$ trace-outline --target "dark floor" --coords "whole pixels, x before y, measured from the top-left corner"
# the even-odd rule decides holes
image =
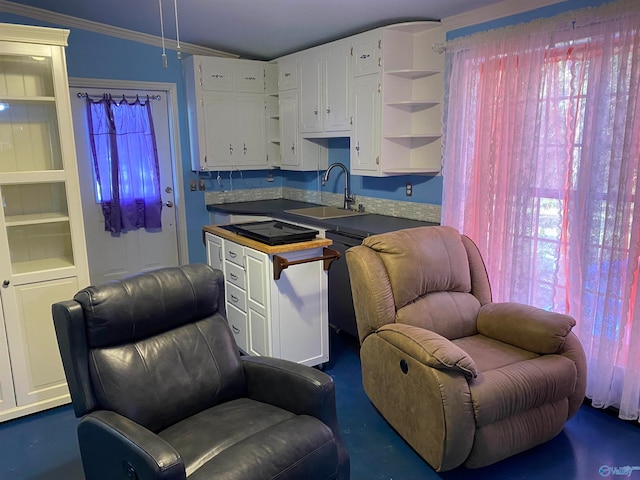
[[[334,378],[336,384],[339,420],[351,459],[351,479],[356,480],[428,480],[432,479],[457,480],[556,480],[586,480],[607,478],[640,478],[640,427],[622,421],[612,416],[584,405],[577,415],[567,423],[563,433],[544,445],[484,469],[472,470],[461,468],[448,472],[437,474],[390,428],[369,402],[362,389],[357,344],[351,337],[331,333],[331,359],[324,370]],[[65,406],[35,415],[0,424],[0,480],[83,480],[75,432],[77,422],[70,407]],[[600,473],[602,467],[630,467],[616,472],[605,469]]]

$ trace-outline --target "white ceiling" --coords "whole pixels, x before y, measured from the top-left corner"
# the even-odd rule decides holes
[[[181,41],[238,55],[245,58],[267,60],[383,25],[412,20],[437,20],[501,2],[499,0],[177,0],[179,36]],[[176,37],[174,0],[12,0],[10,2],[152,35],[160,36],[160,1],[162,5],[165,36],[174,41]]]

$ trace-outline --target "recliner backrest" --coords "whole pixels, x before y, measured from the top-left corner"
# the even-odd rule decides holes
[[[378,254],[384,264],[388,279],[370,278],[370,282],[388,281],[392,290],[396,313],[395,321],[425,328],[451,339],[477,334],[476,319],[482,301],[472,294],[472,274],[466,248],[459,233],[453,227],[440,227],[423,227],[401,230],[369,237],[363,241],[363,246],[370,248]]]
[[[180,267],[160,269],[102,285],[87,288],[77,293],[73,299],[82,306],[85,324],[90,380],[97,408],[115,411],[154,431],[158,431],[180,420],[212,406],[244,394],[244,376],[238,352],[225,318],[222,273],[202,263]]]

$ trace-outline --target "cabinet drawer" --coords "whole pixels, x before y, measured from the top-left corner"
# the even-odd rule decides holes
[[[226,299],[228,305],[232,305],[242,311],[246,311],[246,292],[232,284],[226,284]]]
[[[243,352],[248,353],[248,341],[247,318],[246,313],[230,305],[227,309],[227,319],[237,345]]]
[[[244,251],[242,246],[231,242],[225,242],[224,246],[225,248],[225,259],[237,265],[244,266]]]
[[[245,272],[242,267],[230,262],[226,262],[225,269],[226,281],[241,288],[242,290],[246,289]]]

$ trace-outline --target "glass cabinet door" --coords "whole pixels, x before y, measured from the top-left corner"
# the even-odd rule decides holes
[[[15,275],[74,266],[71,235],[67,203],[67,196],[59,134],[51,56],[34,45],[31,54],[25,54],[24,49],[14,54],[0,53],[0,190],[6,239],[8,244],[11,274]]]

